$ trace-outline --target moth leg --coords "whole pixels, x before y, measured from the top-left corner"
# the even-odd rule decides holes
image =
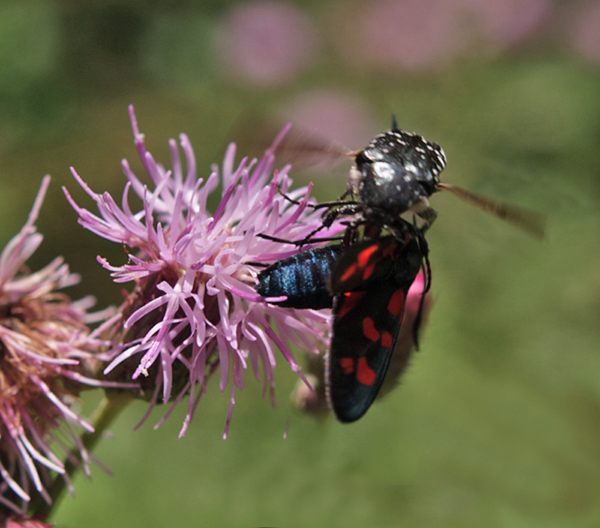
[[[431,207],[429,201],[426,197],[422,197],[412,206],[411,211],[424,220],[424,224],[421,229],[423,233],[429,229],[437,217],[438,215],[437,211]]]

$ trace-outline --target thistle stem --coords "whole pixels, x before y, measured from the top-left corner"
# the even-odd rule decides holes
[[[92,420],[94,431],[84,433],[81,438],[83,444],[86,450],[91,452],[107,428],[120,413],[134,398],[128,391],[107,391],[104,398],[98,407]],[[29,508],[29,514],[46,518],[50,516],[66,488],[66,481],[64,477],[71,479],[81,467],[81,458],[79,449],[74,447],[65,464],[65,475],[57,475],[48,490],[51,500],[50,504],[46,503],[39,495],[31,501]]]

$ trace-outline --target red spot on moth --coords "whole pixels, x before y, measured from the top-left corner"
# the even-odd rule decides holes
[[[339,363],[342,369],[344,375],[349,375],[353,373],[354,372],[355,364],[355,359],[351,357],[344,357],[339,359]]]
[[[392,296],[388,304],[387,308],[390,314],[394,316],[398,316],[402,312],[404,305],[405,298],[405,294],[402,289],[398,289]]]
[[[363,250],[358,254],[357,259],[358,266],[362,268],[366,267],[369,260],[373,253],[377,251],[378,249],[377,245],[373,245],[368,247]]]
[[[353,309],[356,305],[362,299],[366,292],[362,291],[360,292],[346,292],[340,296],[340,303],[336,315],[338,319],[342,318]]]
[[[345,271],[340,278],[340,280],[342,283],[346,281],[350,278],[355,275],[358,268],[357,264],[355,263],[350,266]]]
[[[372,274],[375,269],[376,266],[375,263],[371,263],[370,265],[366,267],[363,271],[363,280],[367,280]]]
[[[362,323],[364,336],[371,341],[375,342],[379,341],[380,337],[380,333],[375,327],[373,319],[369,317],[365,317]]]
[[[387,348],[391,348],[393,340],[392,335],[388,332],[386,331],[382,333],[381,342],[382,347]]]
[[[361,384],[370,386],[374,383],[376,378],[376,374],[374,370],[370,368],[365,357],[360,357],[358,360],[356,376],[357,379]]]

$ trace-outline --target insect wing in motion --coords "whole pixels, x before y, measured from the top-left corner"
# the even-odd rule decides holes
[[[407,294],[419,271],[426,254],[425,240],[409,239],[404,243],[398,241],[393,237],[383,237],[372,241],[358,243],[347,250],[333,268],[330,287],[335,296],[333,310],[334,317],[333,332],[326,377],[329,397],[336,416],[341,422],[352,422],[360,418],[368,409],[377,395],[386,373],[402,321]]]

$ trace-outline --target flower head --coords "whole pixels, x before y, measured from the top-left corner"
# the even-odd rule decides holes
[[[275,2],[267,0],[234,4],[218,33],[217,45],[221,51],[221,62],[231,75],[251,83],[263,85],[280,85],[295,79],[310,63],[318,46],[316,33],[309,18],[305,16],[299,8],[289,3]]]
[[[303,377],[291,351],[292,343],[314,351],[327,341],[329,313],[283,309],[264,302],[254,291],[255,278],[260,268],[252,263],[269,263],[297,252],[297,247],[261,237],[265,235],[291,241],[302,239],[322,225],[321,214],[307,206],[310,187],[292,191],[287,168],[273,171],[275,142],[260,161],[244,159],[235,167],[235,144],[228,147],[221,171],[216,165],[206,180],[197,176],[194,154],[187,136],[181,134],[180,143],[185,159],[185,169],[176,142],[170,141],[172,169],[164,169],[147,151],[130,106],[130,112],[137,150],[153,186],[148,187],[135,176],[127,162],[122,162],[127,181],[120,206],[109,194],[95,194],[73,170],[74,177],[96,203],[100,217],[78,206],[66,191],[67,197],[79,215],[79,223],[100,236],[126,246],[130,263],[114,266],[99,257],[99,262],[110,272],[116,282],[133,282],[136,287],[121,309],[125,317],[123,341],[106,373],[124,369],[135,379],[148,378],[142,385],[152,388],[151,402],[175,400],[173,405],[189,394],[186,418],[180,434],[184,434],[209,377],[219,369],[221,392],[231,383],[230,404],[224,436],[228,430],[236,388],[243,388],[245,373],[250,367],[259,380],[262,375],[266,389],[273,389],[277,350],[293,370]],[[207,200],[220,187],[220,201],[212,213],[208,210]],[[131,209],[128,196],[133,190],[143,202],[137,212]],[[336,225],[327,234],[339,233],[344,226]]]
[[[84,472],[89,473],[90,456],[77,435],[80,428],[92,431],[91,425],[76,414],[71,404],[84,385],[99,385],[91,376],[95,354],[105,343],[85,326],[91,317],[86,311],[94,301],[88,298],[73,302],[59,290],[79,282],[79,277],[71,273],[61,257],[57,258],[40,271],[30,273],[24,269],[24,264],[41,243],[42,238],[34,226],[50,179],[45,177],[28,220],[24,227],[8,244],[0,255],[0,471],[2,478],[0,485],[0,504],[14,511],[23,513],[34,492],[38,494],[47,502],[51,500],[46,488],[54,472],[62,476],[70,487],[63,463],[56,450],[64,452],[69,462],[77,463],[73,448],[82,461]]]

